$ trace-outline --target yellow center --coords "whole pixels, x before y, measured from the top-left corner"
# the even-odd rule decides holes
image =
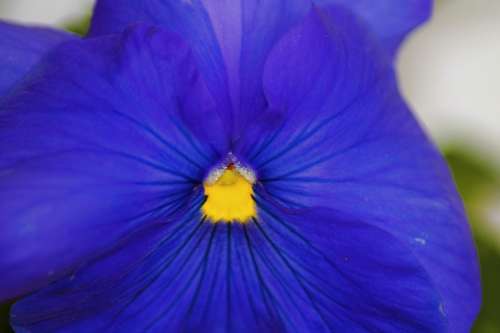
[[[252,183],[240,173],[237,169],[229,165],[213,183],[207,182],[204,183],[204,190],[207,197],[202,209],[202,213],[211,221],[215,223],[220,222],[235,222],[244,223],[248,222],[251,218],[256,217],[256,208],[255,203],[252,197],[253,193]]]

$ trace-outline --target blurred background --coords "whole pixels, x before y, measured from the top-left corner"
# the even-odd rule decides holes
[[[483,291],[483,308],[474,328],[474,333],[500,333],[500,0],[436,0],[434,15],[431,21],[408,39],[398,57],[398,70],[402,92],[424,126],[440,147],[448,161],[465,202],[478,248],[481,264]],[[35,23],[68,29],[80,34],[85,34],[94,0],[0,0],[0,19],[28,23]],[[0,332],[10,332],[8,325],[8,304],[0,306]]]

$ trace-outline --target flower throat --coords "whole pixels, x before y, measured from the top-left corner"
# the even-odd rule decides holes
[[[223,222],[228,223],[235,222],[242,223],[246,223],[256,216],[256,206],[253,197],[253,185],[255,182],[255,174],[249,169],[238,164],[230,153],[228,162],[221,166],[212,170],[204,182],[204,191],[206,200],[201,209],[204,216],[213,223]]]

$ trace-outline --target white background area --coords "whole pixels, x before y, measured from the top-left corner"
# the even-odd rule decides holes
[[[432,20],[410,37],[399,55],[399,63],[400,85],[407,100],[433,137],[440,143],[455,142],[466,145],[480,153],[485,157],[500,163],[500,0],[442,0],[437,3]]]

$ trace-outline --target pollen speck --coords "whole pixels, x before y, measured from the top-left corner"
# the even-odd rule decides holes
[[[231,162],[224,167],[212,171],[204,183],[204,191],[206,196],[206,200],[201,209],[203,214],[213,223],[222,222],[233,222],[246,223],[256,216],[256,206],[253,197],[253,185],[255,178],[252,171],[248,169]]]

